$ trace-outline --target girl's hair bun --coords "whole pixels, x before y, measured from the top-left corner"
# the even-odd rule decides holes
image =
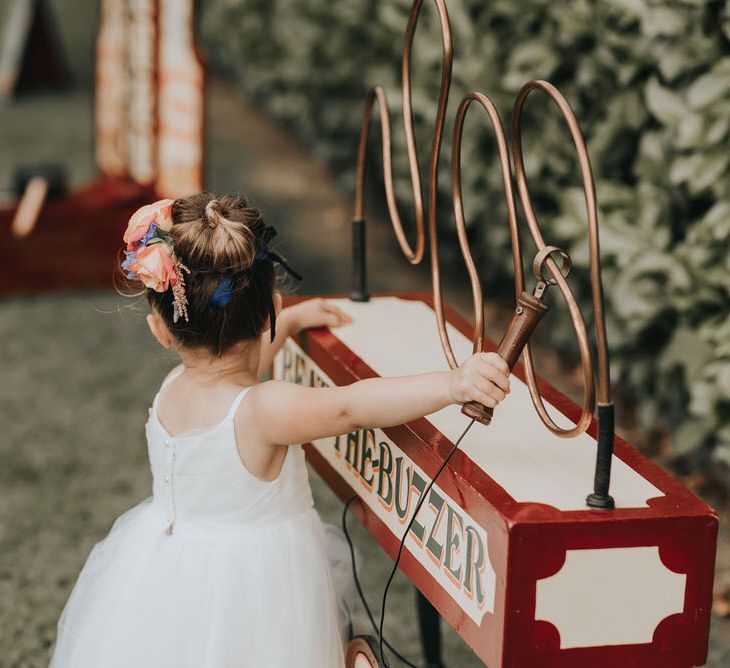
[[[256,242],[265,227],[260,211],[250,205],[244,197],[234,196],[215,197],[209,193],[200,193],[192,196],[177,200],[173,204],[173,226],[171,232],[178,252],[192,269],[222,273],[234,273],[250,267],[255,258]]]
[[[220,202],[216,199],[211,199],[206,206],[205,211],[205,219],[207,223],[211,228],[216,228],[220,223],[221,211]]]

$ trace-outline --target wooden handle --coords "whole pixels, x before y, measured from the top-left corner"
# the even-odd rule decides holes
[[[12,222],[11,227],[12,234],[17,238],[22,238],[28,236],[34,228],[39,218],[45,200],[48,193],[49,183],[46,179],[40,176],[36,176],[29,180],[24,193],[21,199]]]
[[[537,325],[549,309],[542,301],[533,295],[523,291],[518,299],[516,308],[497,350],[497,354],[504,359],[511,371],[518,359],[527,341]],[[485,425],[489,425],[493,417],[493,408],[484,406],[476,402],[467,402],[462,407],[463,414]]]

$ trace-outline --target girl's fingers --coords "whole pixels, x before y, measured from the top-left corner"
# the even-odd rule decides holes
[[[341,309],[335,305],[325,301],[323,305],[323,310],[330,313],[335,314],[342,319],[346,321],[351,320],[350,316],[345,312]]]
[[[498,402],[491,396],[482,391],[475,387],[472,400],[476,401],[483,405],[491,408],[495,408]]]
[[[507,394],[495,384],[485,379],[481,378],[476,382],[476,386],[479,391],[493,398],[497,402],[501,402]]]
[[[509,367],[505,360],[496,353],[492,352],[487,353],[483,352],[481,353],[477,353],[479,359],[496,368],[504,374],[509,376]]]
[[[325,307],[324,319],[327,326],[334,327],[340,326],[353,321],[350,316],[340,309],[336,307],[330,307],[329,309]]]
[[[478,368],[479,374],[496,385],[505,392],[509,391],[509,378],[508,376],[509,370],[505,362],[506,373],[487,362],[482,360],[481,359]]]

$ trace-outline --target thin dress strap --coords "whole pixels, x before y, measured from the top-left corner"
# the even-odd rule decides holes
[[[186,368],[182,364],[178,368],[171,371],[163,381],[155,396],[152,404],[156,407],[159,402],[159,398],[161,393],[166,386],[180,375]]]
[[[234,399],[224,420],[229,420],[233,418],[241,402],[247,393],[253,386],[247,386],[242,389]]]

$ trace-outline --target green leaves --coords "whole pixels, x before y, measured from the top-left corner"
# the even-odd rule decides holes
[[[600,209],[602,255],[613,378],[631,386],[638,399],[637,413],[647,428],[663,424],[672,430],[676,452],[688,452],[700,446],[714,446],[717,461],[730,462],[730,5],[703,0],[576,0],[568,4],[549,0],[464,0],[449,2],[454,47],[454,77],[442,163],[439,221],[445,231],[443,258],[459,255],[446,241],[454,239],[446,146],[455,109],[463,93],[477,89],[492,97],[507,127],[514,93],[529,78],[546,78],[559,87],[573,107],[588,141]],[[411,0],[212,0],[204,4],[204,33],[213,59],[234,74],[243,89],[299,134],[302,140],[330,163],[346,188],[352,192],[357,138],[365,93],[373,84],[385,85],[392,108],[396,192],[405,202],[410,200],[400,112],[400,57]],[[546,240],[567,247],[576,267],[570,279],[580,295],[588,294],[588,258],[584,200],[573,146],[555,106],[534,93],[525,106],[523,143],[530,186]],[[465,124],[462,167],[466,211],[482,276],[491,285],[511,285],[512,268],[497,157],[484,115],[473,113]],[[432,6],[425,2],[413,46],[413,103],[421,164],[426,162],[440,78],[441,42],[438,20]],[[556,343],[572,342],[570,327],[558,317],[552,331]]]
[[[649,110],[659,122],[666,126],[672,126],[678,124],[686,117],[688,110],[687,105],[681,95],[665,87],[660,84],[657,77],[653,76],[649,80],[644,88],[646,104]]]
[[[549,79],[559,63],[559,56],[545,43],[532,41],[517,45],[510,51],[506,70],[503,80],[504,89],[517,91],[525,82],[529,78],[533,76],[535,72],[539,72],[538,78]]]
[[[687,101],[693,110],[702,111],[707,109],[712,105],[727,99],[730,94],[730,57],[720,59],[710,71],[696,79],[687,90]]]

